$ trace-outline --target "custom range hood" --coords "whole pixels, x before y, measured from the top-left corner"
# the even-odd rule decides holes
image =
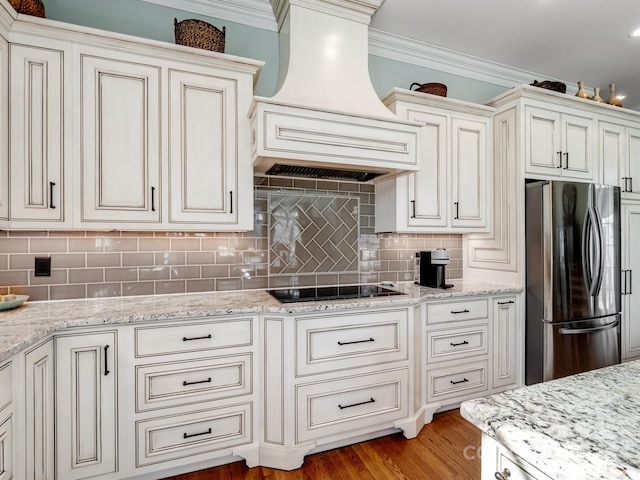
[[[253,131],[252,142],[254,172],[267,174],[366,181],[377,180],[419,169],[420,124],[399,119],[378,98],[370,81],[368,69],[368,27],[371,17],[384,0],[270,0],[278,23],[280,43],[279,91],[271,98],[255,97],[251,113]]]

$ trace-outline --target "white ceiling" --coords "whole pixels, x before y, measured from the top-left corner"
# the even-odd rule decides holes
[[[371,21],[370,52],[443,70],[507,86],[539,80],[560,80],[568,84],[567,93],[575,94],[575,84],[581,79],[591,94],[595,86],[601,87],[601,96],[606,100],[609,95],[609,83],[616,83],[616,93],[627,96],[623,101],[624,107],[640,109],[640,38],[630,39],[627,34],[640,27],[640,0],[385,0]],[[263,28],[276,29],[268,0],[144,0]]]

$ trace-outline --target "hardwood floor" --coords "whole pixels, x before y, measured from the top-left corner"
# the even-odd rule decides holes
[[[243,462],[239,462],[196,472],[171,477],[164,480],[349,480],[354,479],[377,480],[480,480],[480,461],[479,450],[481,438],[480,431],[461,417],[457,409],[435,415],[433,421],[424,427],[416,439],[407,440],[400,433],[308,456],[300,469],[288,472],[262,467],[247,468]]]

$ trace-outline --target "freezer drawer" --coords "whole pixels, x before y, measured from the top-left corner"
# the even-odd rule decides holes
[[[543,347],[540,353],[543,366],[543,378],[536,381],[545,381],[595,369],[620,363],[620,314],[586,321],[565,323],[544,323],[542,327],[543,331]],[[527,372],[527,384],[537,383],[529,378],[531,372]]]

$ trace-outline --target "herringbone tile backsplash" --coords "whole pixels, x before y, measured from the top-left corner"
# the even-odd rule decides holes
[[[104,297],[272,288],[303,285],[326,285],[413,280],[414,251],[445,247],[451,252],[448,278],[460,278],[462,274],[462,239],[460,235],[404,234],[375,234],[375,194],[374,185],[346,182],[269,177],[254,177],[255,228],[250,232],[232,233],[43,231],[0,231],[0,293],[28,294],[34,300]],[[34,276],[34,260],[36,256],[50,256],[52,260],[51,277]],[[286,236],[288,222],[297,227],[297,233]]]

